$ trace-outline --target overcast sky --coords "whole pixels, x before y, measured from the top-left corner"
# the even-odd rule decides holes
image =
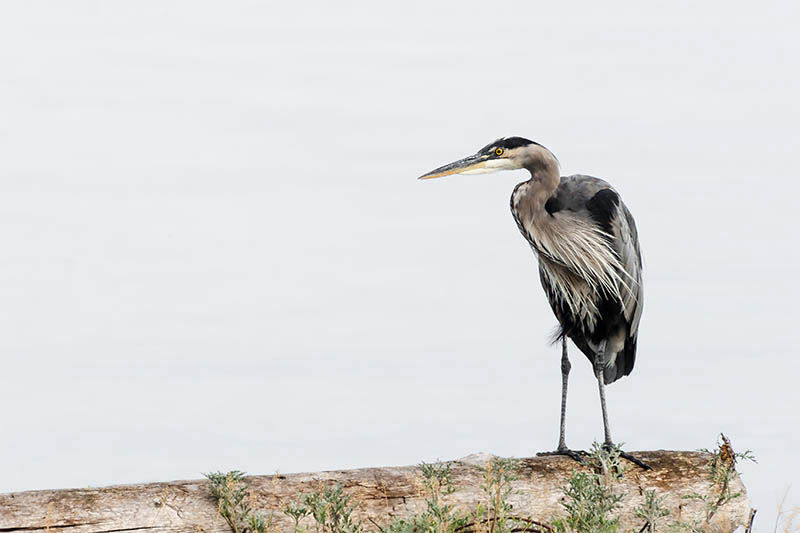
[[[509,214],[508,197],[524,171],[419,182],[414,178],[506,134],[528,137],[548,146],[560,158],[563,174],[587,173],[612,182],[637,219],[645,261],[645,305],[635,371],[608,389],[612,434],[630,450],[712,448],[719,431],[728,434],[737,450],[752,449],[760,464],[741,466],[745,482],[765,519],[800,472],[800,415],[798,197],[800,11],[797,2],[501,2],[404,2],[389,6],[371,2],[16,2],[0,4],[0,403],[0,492],[199,477],[203,471],[235,469],[263,473],[419,463],[482,451],[522,457],[553,448],[558,440],[559,350],[546,342],[556,324],[539,285],[535,259]],[[599,404],[590,366],[574,347],[567,436],[569,445],[582,449],[603,438]]]

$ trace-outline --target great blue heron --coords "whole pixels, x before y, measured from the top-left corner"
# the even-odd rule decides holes
[[[606,181],[583,175],[560,177],[558,160],[547,148],[535,142],[519,137],[505,137],[488,144],[475,154],[438,168],[420,177],[426,179],[456,174],[475,174],[524,168],[530,172],[532,178],[517,185],[511,197],[511,210],[519,229],[538,257],[540,280],[560,326],[557,337],[562,343],[562,389],[559,444],[554,454],[568,455],[580,461],[580,455],[567,447],[565,437],[566,409],[568,377],[571,367],[568,357],[566,338],[570,338],[592,363],[598,384],[604,427],[605,446],[613,446],[606,405],[605,386],[631,373],[634,367],[639,323],[643,306],[640,250],[634,219],[616,191]],[[625,457],[645,467],[638,459],[623,453]]]

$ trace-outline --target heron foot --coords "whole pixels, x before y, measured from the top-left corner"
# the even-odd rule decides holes
[[[535,455],[540,456],[557,456],[559,455],[569,457],[581,464],[585,464],[583,457],[588,455],[588,453],[584,451],[580,450],[572,450],[565,447],[560,447],[554,451],[544,452],[539,452]]]
[[[608,443],[603,444],[603,448],[608,451],[615,449],[619,452],[619,457],[627,460],[635,464],[641,468],[645,470],[651,470],[652,467],[640,459],[629,453],[622,451],[619,447],[612,443],[606,442]]]
[[[620,457],[624,458],[640,467],[645,470],[651,470],[652,467],[640,459],[626,452],[621,452]]]

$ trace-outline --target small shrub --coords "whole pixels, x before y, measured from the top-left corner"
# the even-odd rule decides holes
[[[601,476],[595,472],[574,471],[567,484],[563,489],[566,499],[562,504],[567,514],[564,518],[558,519],[553,522],[555,531],[566,533],[612,533],[618,531],[618,520],[610,518],[610,513],[618,508],[622,495],[614,494],[608,485],[603,482]]]
[[[218,510],[220,514],[226,521],[234,533],[265,533],[270,529],[273,519],[272,512],[266,515],[253,511],[250,505],[248,493],[244,484],[244,473],[240,471],[231,471],[227,473],[217,472],[203,474],[210,481],[210,490],[212,494],[218,501]]]
[[[515,459],[493,457],[484,469],[484,481],[481,486],[486,498],[486,504],[479,504],[472,517],[476,531],[488,533],[508,533],[514,528],[518,526],[520,521],[510,515],[512,509],[507,499],[513,493],[512,482],[518,479],[516,472],[518,465]]]
[[[673,522],[673,529],[680,531],[688,531],[692,533],[698,533],[706,531],[712,519],[718,510],[727,503],[742,496],[742,492],[732,492],[730,485],[736,475],[735,464],[741,460],[747,460],[755,462],[755,458],[752,452],[748,450],[741,453],[734,452],[729,441],[725,435],[720,434],[716,450],[703,449],[699,450],[711,455],[705,467],[707,479],[713,489],[707,494],[691,493],[682,497],[686,499],[697,500],[703,503],[705,508],[705,520],[697,520],[692,522],[678,521]]]
[[[293,518],[294,522],[294,532],[303,533],[308,531],[300,526],[300,521],[307,516],[312,516],[316,533],[361,533],[363,530],[361,520],[355,520],[353,515],[358,507],[357,503],[352,501],[352,497],[345,493],[341,485],[329,486],[307,494],[301,494],[299,503],[293,500],[283,509],[284,513]]]
[[[422,486],[425,496],[426,510],[407,519],[395,519],[388,527],[388,532],[393,533],[455,533],[464,527],[467,523],[467,517],[455,509],[453,505],[446,502],[445,497],[455,492],[456,488],[452,483],[451,468],[450,463],[423,463],[419,467],[422,478]]]
[[[654,490],[647,490],[644,492],[645,502],[634,509],[635,515],[645,520],[645,525],[640,533],[655,533],[660,530],[658,526],[662,525],[662,519],[670,514],[668,510],[663,506],[665,497],[658,497]]]
[[[553,520],[553,529],[560,533],[613,533],[619,530],[618,519],[611,516],[613,512],[619,508],[623,495],[614,492],[614,482],[625,473],[625,468],[620,459],[620,447],[609,447],[594,443],[586,461],[591,471],[573,471],[566,486],[562,487],[565,499],[562,503],[567,516]]]
[[[486,498],[470,511],[459,511],[445,501],[445,497],[456,490],[451,478],[450,464],[438,462],[431,464],[423,463],[419,466],[421,473],[426,505],[425,511],[408,519],[395,519],[382,533],[510,533],[514,531],[540,531],[537,521],[519,519],[510,515],[511,507],[507,500],[513,491],[511,484],[517,479],[516,472],[517,464],[516,460],[493,457],[483,469],[484,477],[481,488]]]

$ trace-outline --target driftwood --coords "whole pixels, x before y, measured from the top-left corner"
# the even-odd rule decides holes
[[[137,531],[228,533],[231,529],[219,514],[217,502],[211,495],[208,480],[194,480],[83,489],[32,491],[0,495],[0,532],[57,531],[68,533],[102,533]],[[265,511],[275,510],[272,532],[292,532],[293,521],[281,512],[285,504],[299,495],[328,485],[339,484],[360,503],[358,514],[367,530],[376,530],[394,517],[408,517],[423,510],[425,505],[419,468],[411,466],[266,476],[248,476],[246,481],[253,507]],[[710,455],[698,452],[653,451],[634,453],[654,467],[649,472],[633,466],[619,482],[618,491],[625,493],[620,514],[621,531],[641,531],[644,520],[636,515],[633,509],[644,501],[644,491],[653,489],[665,497],[664,506],[672,512],[670,519],[689,521],[705,519],[705,503],[681,497],[693,493],[712,496],[715,490],[707,480],[704,467]],[[544,523],[563,513],[561,489],[574,469],[586,468],[565,457],[536,457],[519,460],[514,492],[509,498],[514,516],[528,517]],[[486,500],[480,488],[483,478],[482,468],[492,456],[480,454],[452,462],[451,473],[457,491],[446,498],[449,502],[465,509],[474,509],[477,503]],[[713,517],[709,531],[732,532],[749,521],[751,507],[745,494],[720,507]],[[731,485],[733,493],[745,490],[737,475]]]

